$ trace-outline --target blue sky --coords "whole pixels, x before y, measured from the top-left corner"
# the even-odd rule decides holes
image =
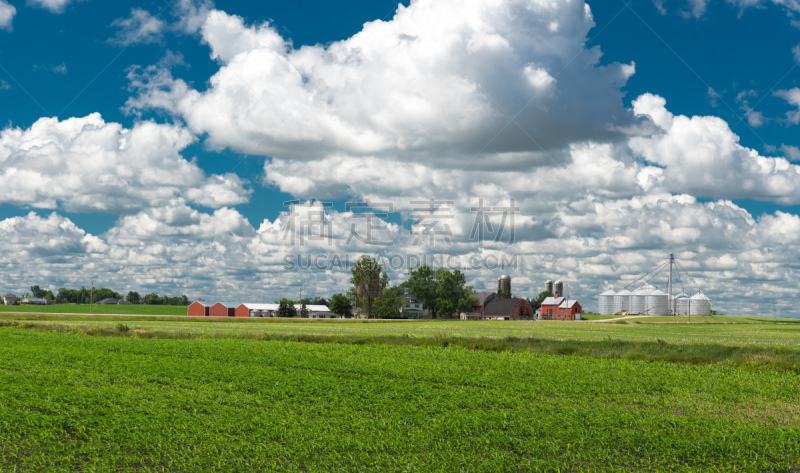
[[[209,11],[220,12],[225,19],[241,17],[240,27],[255,32],[268,21],[270,31],[291,43],[290,51],[297,71],[306,66],[313,81],[311,61],[318,61],[318,67],[326,67],[324,53],[314,60],[301,58],[301,46],[316,46],[315,52],[332,50],[361,31],[365,22],[380,20],[393,24],[398,5],[389,1],[357,2],[326,2],[308,1],[259,3],[229,0],[172,2],[118,2],[41,0],[37,2],[5,0],[17,10],[5,29],[0,31],[0,117],[7,130],[27,129],[42,117],[81,118],[98,112],[104,121],[132,130],[144,121],[173,126],[185,131],[195,141],[176,147],[178,154],[209,180],[197,177],[174,192],[180,206],[198,212],[197,220],[214,215],[220,209],[231,209],[251,226],[230,231],[240,236],[258,231],[263,222],[276,223],[287,210],[284,201],[317,197],[333,203],[337,213],[344,213],[345,201],[369,198],[397,202],[397,212],[387,221],[409,230],[413,227],[403,204],[413,197],[413,192],[359,185],[327,177],[344,173],[343,169],[373,168],[387,162],[388,170],[398,163],[416,168],[396,167],[437,177],[439,172],[457,172],[459,162],[466,163],[460,171],[510,158],[516,187],[527,180],[538,182],[547,171],[534,156],[542,150],[553,163],[587,143],[610,146],[612,155],[624,165],[622,175],[608,170],[607,188],[572,191],[573,196],[586,192],[588,200],[560,197],[550,202],[547,191],[519,197],[530,223],[529,234],[593,239],[598,246],[589,253],[564,254],[560,263],[571,267],[562,271],[575,278],[576,292],[588,298],[597,287],[618,286],[670,250],[686,252],[687,257],[714,260],[723,271],[701,263],[696,268],[717,291],[721,300],[734,301],[734,287],[742,282],[728,274],[736,264],[747,267],[753,284],[767,284],[762,271],[773,262],[739,261],[734,255],[749,250],[721,241],[716,247],[685,237],[666,239],[660,248],[648,247],[644,259],[628,258],[638,266],[626,270],[606,244],[625,230],[608,226],[608,219],[592,211],[591,225],[581,209],[600,204],[606,210],[613,204],[642,209],[641,199],[672,194],[676,202],[684,195],[695,200],[691,213],[701,208],[713,215],[720,201],[730,201],[750,215],[753,225],[762,224],[761,217],[796,218],[800,209],[793,180],[787,183],[781,174],[767,184],[749,184],[741,191],[734,172],[727,184],[681,177],[679,165],[668,162],[671,143],[633,144],[619,152],[627,137],[647,134],[645,119],[631,120],[638,102],[638,117],[653,116],[659,105],[636,100],[644,96],[657,96],[666,100],[665,109],[674,116],[722,118],[741,145],[766,158],[778,157],[796,163],[800,158],[798,126],[786,118],[796,108],[780,95],[800,86],[800,51],[792,52],[800,44],[799,11],[767,1],[746,8],[733,1],[632,1],[589,2],[594,26],[582,34],[578,7],[565,6],[524,17],[525,29],[511,31],[518,25],[513,19],[489,25],[501,36],[528,35],[533,49],[517,48],[517,58],[544,74],[545,86],[565,87],[552,93],[552,101],[538,105],[541,113],[527,109],[516,121],[523,135],[498,135],[493,145],[508,139],[509,146],[531,155],[523,158],[489,154],[490,150],[468,151],[469,133],[462,142],[446,128],[415,139],[411,130],[437,112],[434,104],[428,102],[430,112],[418,121],[395,115],[388,109],[352,126],[371,132],[391,122],[397,130],[396,143],[438,142],[427,150],[398,144],[397,153],[380,146],[361,153],[367,143],[332,144],[322,137],[324,127],[314,130],[309,123],[307,138],[292,142],[292,138],[264,135],[256,145],[246,135],[231,137],[231,144],[222,146],[228,117],[220,110],[220,121],[198,116],[192,106],[155,102],[149,89],[134,84],[136,77],[145,77],[146,67],[167,72],[170,78],[160,90],[177,90],[181,84],[198,96],[218,100],[215,94],[227,89],[209,79],[235,69],[235,57],[214,60],[211,47],[238,47],[236,38],[208,39],[214,26],[204,18]],[[166,200],[98,205],[72,202],[60,194],[49,199],[0,198],[0,221],[13,218],[29,219],[31,210],[43,220],[53,213],[75,225],[84,234],[99,238],[109,247],[85,258],[117,259],[112,234],[125,227],[124,219],[152,218],[168,205]],[[204,247],[220,237],[200,233],[174,238],[168,229],[142,238],[139,245],[152,245],[157,235],[175,260],[179,275],[147,271],[147,278],[134,271],[113,281],[120,286],[192,292],[191,296],[220,297],[237,285],[235,275],[255,271],[262,285],[278,279],[281,272],[234,265],[213,284],[199,277],[195,282],[179,282],[192,273],[191,265],[176,255],[182,246]],[[514,105],[539,97],[521,95],[500,75],[491,82],[476,81],[495,112],[510,117],[515,115]],[[536,294],[540,279],[558,279],[558,264],[534,255],[521,281],[526,292]],[[556,47],[540,58],[536,44],[548,44],[547,33],[565,43],[570,20],[577,26],[573,36],[584,45],[572,62],[568,53],[555,61]],[[25,279],[38,278],[34,283],[53,286],[72,282],[55,271],[39,275],[28,268],[20,268],[21,276],[0,281],[11,287],[26,287]],[[212,202],[188,195],[220,175],[234,195]],[[149,34],[124,41],[125,21],[137,12],[155,22]],[[612,72],[625,75],[612,80],[603,76],[581,84],[581,74],[571,75],[570,67],[586,67],[599,74],[635,63],[635,73]],[[536,127],[548,128],[543,123],[583,122],[587,122],[547,143],[548,132],[537,135]],[[308,284],[318,284],[320,295],[343,286],[332,275],[307,275]],[[403,77],[404,70],[427,67],[422,61],[398,68],[394,76],[379,76],[414,89],[416,76]],[[282,86],[265,75],[264,83],[251,87],[249,93],[269,98],[270,89]],[[599,274],[585,268],[585,258],[595,258],[597,265],[614,264],[613,273]],[[481,75],[497,67],[501,74],[508,74],[489,57],[475,60]],[[537,15],[559,18],[550,32],[538,30]],[[577,103],[561,103],[565,96],[586,92],[585,114]],[[373,47],[385,33],[381,31],[369,35],[354,49]],[[796,240],[781,238],[772,243],[776,252],[795,247]],[[785,292],[795,286],[785,280],[797,270],[791,265],[780,268]],[[487,272],[471,275],[474,284],[490,284],[495,275]],[[328,106],[350,100],[332,86]],[[691,229],[693,224],[680,224],[680,217],[661,216],[673,228]],[[190,13],[203,27],[189,30],[180,26]],[[522,0],[499,1],[498,8],[521,8]],[[598,65],[586,58],[593,47],[603,51]],[[513,144],[515,139],[528,140],[537,143],[528,150]],[[424,38],[433,24],[420,26],[418,34],[407,37]],[[259,59],[244,59],[246,50],[237,57],[257,69]],[[487,190],[487,185],[465,185],[462,191]],[[336,70],[318,78],[320,85],[341,72]],[[482,8],[479,1],[465,3],[463,10]],[[647,177],[663,171],[667,178],[650,182]],[[438,153],[449,158],[440,163],[425,153]],[[441,193],[446,199],[459,194],[458,187]],[[561,209],[552,215],[542,213],[539,206]],[[556,228],[568,221],[578,222],[572,230]],[[720,157],[719,166],[731,166],[731,157]],[[643,252],[641,244],[632,242],[627,250]],[[299,179],[308,177],[312,184],[288,179],[286,172]],[[439,64],[446,64],[448,51],[439,53]],[[0,162],[0,174],[11,168],[9,162]],[[129,100],[142,98],[136,107],[125,107]],[[719,170],[713,162],[705,170],[712,174]],[[364,90],[379,93],[374,86],[364,83]],[[130,260],[119,259],[118,265],[129,268]],[[453,77],[463,77],[461,70],[454,66]],[[220,93],[233,103],[239,96]],[[411,4],[409,10],[422,11],[424,6]],[[276,102],[275,110],[293,113]],[[329,172],[315,173],[323,166],[332,166]],[[622,96],[621,104],[614,106],[615,94]],[[563,66],[564,75],[547,61]],[[71,175],[58,175],[57,179],[68,182]],[[453,16],[465,14],[454,6]],[[564,162],[578,162],[574,154]],[[345,109],[336,116],[343,117],[350,113]],[[240,179],[224,177],[234,172]],[[706,144],[719,138],[709,135]],[[130,246],[121,252],[130,257]],[[23,188],[19,195],[33,195]],[[724,263],[727,255],[736,263]],[[387,57],[398,53],[388,48]],[[698,173],[698,169],[686,169],[687,173]],[[46,189],[33,192],[46,196]],[[534,243],[545,237],[532,236]],[[500,193],[505,199],[514,193]],[[742,312],[757,310],[741,307]]]

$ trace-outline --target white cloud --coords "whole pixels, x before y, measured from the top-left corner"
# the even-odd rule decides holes
[[[4,80],[0,80],[0,90],[9,90],[12,88],[10,84]]]
[[[52,68],[52,72],[56,74],[60,74],[64,75],[68,73],[68,70],[66,65],[63,61],[62,63]]]
[[[12,30],[12,24],[13,18],[16,13],[16,8],[4,0],[0,0],[0,29],[4,29],[10,31]]]
[[[173,25],[173,29],[188,34],[193,34],[199,31],[202,26],[205,22],[208,15],[214,7],[212,0],[179,0],[173,3],[173,15],[178,18],[177,22]]]
[[[40,7],[48,10],[54,13],[58,14],[63,13],[65,9],[69,4],[78,2],[84,0],[27,0],[28,4]]]
[[[160,42],[163,37],[163,31],[166,27],[166,23],[162,20],[139,8],[133,8],[129,17],[116,19],[111,25],[119,29],[114,38],[109,41],[122,46],[126,46],[139,43],[149,43]]]
[[[797,44],[792,50],[793,56],[795,61],[799,66],[800,64],[800,44]]]
[[[800,88],[796,87],[786,90],[779,90],[773,93],[774,95],[783,99],[793,106],[798,108],[794,110],[787,112],[786,117],[787,122],[795,125],[800,124]]]
[[[689,11],[682,11],[681,14],[686,17],[690,17],[699,18],[703,16],[706,11],[709,0],[687,0]]]
[[[212,208],[246,202],[249,191],[243,188],[243,182],[232,175],[207,177],[202,170],[182,157],[179,152],[195,140],[189,132],[177,126],[160,125],[150,122],[140,122],[129,130],[116,123],[106,123],[98,113],[81,118],[72,118],[61,121],[54,118],[42,118],[27,129],[7,128],[0,133],[0,185],[3,189],[0,202],[16,205],[55,209],[60,206],[69,211],[98,211],[126,213],[168,202],[176,196],[192,194],[186,198]]]
[[[663,187],[671,191],[699,196],[722,198],[749,198],[774,201],[785,204],[797,204],[800,200],[800,167],[782,158],[769,158],[739,144],[739,138],[721,118],[710,116],[673,116],[665,107],[666,102],[662,97],[646,94],[634,100],[634,112],[649,116],[665,130],[663,134],[651,137],[634,137],[629,141],[631,149],[649,162],[663,167]]]
[[[635,129],[636,120],[622,105],[620,89],[634,72],[633,64],[600,66],[599,48],[585,49],[584,41],[593,23],[589,10],[582,2],[562,3],[502,0],[490,5],[483,1],[423,0],[398,9],[392,21],[367,23],[362,31],[348,39],[328,45],[294,48],[269,24],[247,26],[242,19],[216,10],[209,13],[202,29],[203,38],[221,67],[205,92],[197,92],[164,71],[149,69],[131,79],[139,95],[128,102],[128,109],[164,108],[180,115],[196,134],[208,134],[209,146],[293,160],[319,159],[337,154],[377,156],[400,154],[421,161],[436,161],[456,167],[465,155],[477,155],[470,165],[487,167],[498,153],[518,153],[557,149],[577,140],[623,137],[621,130]]]

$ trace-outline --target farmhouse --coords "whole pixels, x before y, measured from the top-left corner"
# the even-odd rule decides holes
[[[542,302],[541,311],[541,318],[544,320],[581,320],[582,307],[577,300],[568,300],[563,297],[548,297]]]
[[[400,309],[400,318],[407,319],[421,319],[430,318],[431,316],[430,312],[423,309],[423,303],[413,295],[407,294],[402,295],[402,305]]]
[[[16,305],[17,301],[16,295],[9,293],[2,296],[2,302],[6,305]]]
[[[25,297],[20,302],[21,304],[38,305],[52,305],[53,301],[49,299],[45,298]]]

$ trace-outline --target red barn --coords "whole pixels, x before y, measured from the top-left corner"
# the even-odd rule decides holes
[[[580,316],[582,312],[582,306],[575,300],[568,300],[562,297],[547,297],[542,303],[541,308],[542,320],[580,320]]]
[[[197,301],[188,306],[188,316],[209,316],[209,310],[211,306],[210,304],[203,302]]]
[[[235,317],[235,310],[236,306],[232,304],[228,303],[224,303],[218,302],[210,307],[209,312],[209,316],[216,317]]]

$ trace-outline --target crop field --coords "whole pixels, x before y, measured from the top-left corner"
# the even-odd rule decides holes
[[[182,316],[187,315],[187,306],[145,305],[100,305],[94,304],[91,308],[89,304],[56,304],[48,306],[28,305],[6,306],[0,304],[0,313],[37,313],[90,314],[90,311],[95,314],[145,315],[159,315]]]
[[[545,321],[389,321],[229,318],[183,317],[129,317],[123,322],[135,330],[204,335],[255,336],[266,334],[335,336],[392,337],[482,337],[486,338],[529,337],[557,340],[596,341],[616,340],[633,341],[654,341],[659,339],[674,344],[708,343],[735,346],[778,346],[796,347],[800,338],[800,320],[783,318],[720,316],[693,316],[690,324],[687,317],[652,317],[617,320],[609,323]],[[63,325],[73,327],[97,327],[114,328],[120,321],[119,317],[25,313],[5,314],[0,312],[0,321],[12,321]]]
[[[0,327],[0,471],[576,471],[797,471],[800,464],[800,393],[797,373],[591,357],[550,355],[523,351],[494,352],[454,346],[403,346],[251,340],[233,337],[143,338],[129,331],[117,336],[94,336],[18,327]]]

